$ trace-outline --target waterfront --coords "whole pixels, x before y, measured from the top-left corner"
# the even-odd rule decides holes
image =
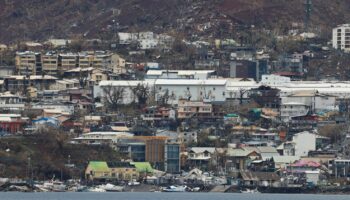
[[[96,200],[108,200],[112,199],[117,200],[152,200],[156,199],[167,200],[210,200],[214,199],[227,200],[253,200],[257,199],[262,200],[270,200],[275,199],[292,200],[297,198],[299,200],[342,200],[349,199],[349,195],[320,195],[298,194],[244,194],[222,193],[123,193],[125,192],[119,193],[25,193],[9,192],[7,193],[0,193],[0,199],[3,200],[68,200],[73,199]]]

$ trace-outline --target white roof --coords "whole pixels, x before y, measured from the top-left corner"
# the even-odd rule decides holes
[[[107,80],[102,80],[104,81],[100,81],[99,86],[117,86],[132,87],[136,87],[138,84],[149,85],[149,86],[154,84],[154,81],[146,80],[142,81],[134,80],[130,81],[124,80],[113,80],[115,81]]]
[[[78,72],[83,71],[81,72],[86,71],[91,71],[95,69],[92,67],[85,68],[77,67],[79,68],[75,68],[67,71],[65,72]]]
[[[306,106],[307,105],[299,102],[288,102],[286,103],[281,104],[284,105],[293,105],[298,106],[298,105],[302,106]]]
[[[157,79],[155,82],[156,85],[199,85],[197,86],[204,85],[222,85],[222,86],[226,85],[226,79],[215,79],[203,80],[185,79]]]
[[[39,75],[32,75],[28,78],[31,80],[46,79],[46,80],[50,79],[53,80],[57,80],[57,78],[53,76],[49,75],[43,75],[45,76]],[[12,79],[23,80],[25,76],[19,75],[14,75],[12,76],[7,76],[7,78]]]
[[[274,162],[279,163],[293,163],[301,158],[298,156],[273,156]]]
[[[176,73],[180,76],[181,75],[187,75],[204,74],[213,73],[216,71],[214,70],[148,70],[147,73],[147,75],[162,75],[164,73]]]

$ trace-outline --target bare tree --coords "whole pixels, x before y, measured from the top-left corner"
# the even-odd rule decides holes
[[[244,95],[250,90],[246,90],[242,88],[240,88],[239,93],[239,102],[241,106],[243,103]]]
[[[159,104],[163,106],[167,104],[169,100],[170,96],[169,94],[169,90],[167,89],[166,89],[163,94],[160,95],[158,101]]]
[[[125,90],[121,87],[113,87],[112,85],[108,85],[103,87],[104,98],[104,102],[107,104],[107,108],[113,111],[117,111],[118,109],[119,103],[121,105]]]
[[[79,83],[81,88],[85,89],[85,88],[88,84],[89,78],[90,80],[91,74],[93,72],[85,71],[80,70],[79,75]]]
[[[148,86],[149,85],[144,85],[139,83],[135,88],[132,88],[132,91],[135,97],[136,98],[137,98],[139,106],[144,106],[146,103],[150,95],[150,90]]]

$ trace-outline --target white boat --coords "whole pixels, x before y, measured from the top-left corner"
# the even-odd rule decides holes
[[[168,186],[170,187],[163,188],[163,190],[161,191],[168,192],[185,192],[187,187],[188,186]]]
[[[256,189],[258,188],[254,189],[250,189],[246,188],[245,190],[241,190],[241,193],[253,194],[254,193],[261,193]]]
[[[66,185],[59,181],[47,181],[49,182],[45,182],[42,184],[36,184],[35,187],[36,187],[40,190],[44,192],[50,192],[48,191],[59,192],[65,192],[66,190]]]
[[[92,188],[88,188],[87,187],[86,192],[105,192],[107,191],[103,189],[98,187],[90,187]]]
[[[135,186],[140,185],[140,182],[139,182],[135,180],[128,182],[128,185],[131,186]]]
[[[124,187],[120,186],[113,185],[113,184],[108,183],[104,185],[100,185],[99,188],[102,189],[103,189],[108,192],[122,192],[124,189]]]

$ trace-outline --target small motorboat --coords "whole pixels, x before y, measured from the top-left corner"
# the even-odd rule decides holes
[[[241,190],[241,193],[245,193],[249,194],[260,193],[257,188],[253,189],[249,189],[247,188],[243,190]]]
[[[168,186],[170,187],[163,188],[162,191],[165,192],[185,192],[187,187],[188,186]]]
[[[113,184],[108,183],[104,185],[100,185],[99,188],[102,189],[103,189],[108,192],[122,192],[124,189],[124,187],[120,186],[113,185]]]

